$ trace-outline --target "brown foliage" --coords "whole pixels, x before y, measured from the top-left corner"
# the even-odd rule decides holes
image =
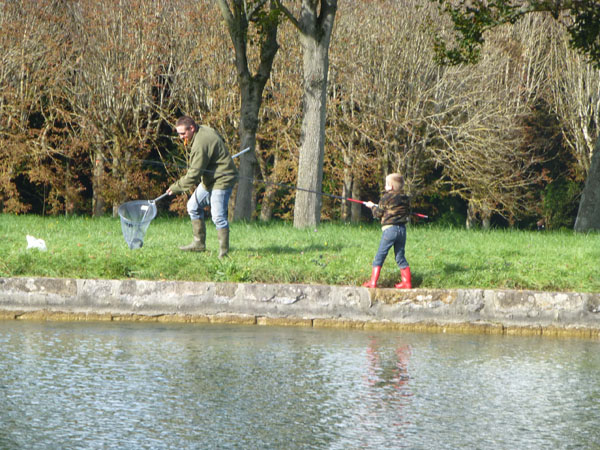
[[[186,150],[176,141],[171,127],[178,115],[188,114],[220,131],[234,153],[239,146],[240,97],[231,41],[214,1],[160,1],[124,0],[64,2],[41,0],[37,2],[2,2],[0,11],[0,211],[19,213],[33,211],[51,214],[79,212],[100,214],[131,198],[153,198],[185,170]],[[597,74],[567,52],[565,41],[544,39],[550,26],[538,18],[497,30],[490,37],[479,66],[440,68],[434,64],[429,24],[443,22],[429,2],[378,0],[367,2],[340,0],[331,44],[323,188],[326,193],[377,200],[385,174],[398,171],[405,176],[407,191],[416,198],[431,195],[459,195],[482,214],[498,213],[515,220],[526,216],[547,181],[540,178],[546,164],[540,156],[553,137],[531,140],[534,108],[541,100],[556,114],[568,145],[583,172],[589,166],[590,146],[598,129]],[[266,87],[257,138],[257,154],[260,169],[256,203],[261,219],[293,217],[294,190],[279,185],[296,185],[302,111],[302,59],[298,35],[288,22],[282,23],[279,35],[280,49]],[[322,218],[350,218],[349,204],[324,199]],[[185,196],[170,203],[173,210],[185,215]],[[29,196],[21,187],[25,182],[35,187]],[[596,126],[577,124],[578,114]],[[146,164],[148,159],[163,162],[163,168]],[[360,206],[354,206],[352,217],[357,221]],[[250,57],[256,65],[256,49],[251,47]]]

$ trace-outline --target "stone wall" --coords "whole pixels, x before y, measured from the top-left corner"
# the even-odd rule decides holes
[[[427,290],[368,289],[361,287],[314,285],[279,285],[168,281],[29,278],[0,278],[0,319],[86,320],[138,320],[262,324],[305,326],[331,326],[370,329],[389,329],[450,332],[470,332],[504,334],[562,335],[600,337],[600,293],[569,293],[505,290]]]

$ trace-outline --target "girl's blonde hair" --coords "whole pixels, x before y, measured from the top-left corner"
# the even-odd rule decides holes
[[[400,174],[396,173],[391,173],[393,174],[389,174],[386,178],[388,183],[392,187],[394,191],[398,191],[402,189],[404,184],[404,182],[403,178]]]

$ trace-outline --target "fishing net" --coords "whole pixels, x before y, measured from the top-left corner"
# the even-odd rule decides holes
[[[124,238],[130,249],[137,249],[142,247],[145,234],[151,221],[156,217],[157,209],[154,201],[144,200],[128,201],[118,207],[118,212],[121,222],[121,226]]]

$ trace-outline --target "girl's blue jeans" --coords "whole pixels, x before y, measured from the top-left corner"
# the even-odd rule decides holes
[[[204,219],[204,208],[209,205],[211,209],[211,217],[217,229],[224,228],[228,228],[228,202],[233,188],[223,189],[214,189],[208,192],[200,183],[189,199],[187,205],[188,214],[190,215],[191,220]]]
[[[410,266],[409,265],[405,257],[406,230],[405,225],[393,225],[383,230],[378,251],[373,262],[373,266],[382,266],[390,249],[394,246],[395,258],[398,267],[402,269]]]

